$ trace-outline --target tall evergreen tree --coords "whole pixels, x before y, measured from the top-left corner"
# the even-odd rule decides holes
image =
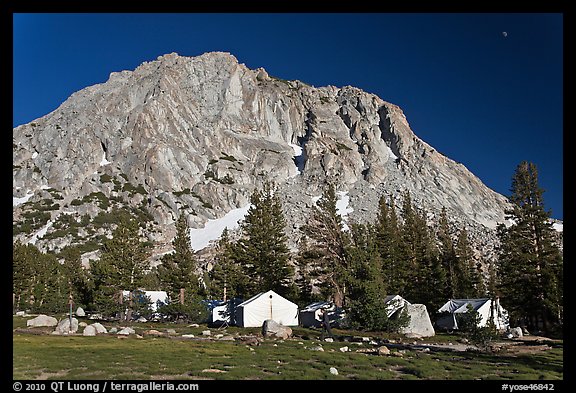
[[[330,297],[338,307],[344,306],[347,293],[347,283],[350,273],[350,268],[346,254],[346,249],[349,243],[348,236],[344,233],[342,218],[338,213],[336,205],[337,201],[336,192],[333,185],[329,184],[316,204],[312,208],[312,212],[307,223],[302,228],[304,234],[309,240],[307,252],[309,256],[315,256],[314,260],[309,257],[308,262],[316,267],[310,269],[315,271],[320,279],[327,285]]]
[[[42,253],[34,244],[23,244],[19,241],[15,241],[13,248],[13,281],[14,309],[30,310],[34,312],[61,312],[67,309],[68,294],[66,282],[62,273],[62,269],[55,255]]]
[[[457,283],[458,292],[461,294],[460,297],[468,297],[473,298],[478,297],[482,297],[486,295],[486,289],[483,280],[481,263],[475,260],[473,250],[468,238],[468,233],[464,227],[459,233],[456,245],[457,269],[456,269],[458,278]]]
[[[309,247],[309,243],[306,237],[303,237],[299,244],[298,254],[296,258],[297,274],[295,283],[297,287],[297,294],[298,304],[304,306],[315,301],[322,301],[330,296],[330,292],[328,287],[323,282],[318,280],[321,275],[320,268],[316,262],[322,257],[315,250]]]
[[[80,250],[76,247],[72,247],[59,254],[63,259],[61,266],[62,275],[66,285],[67,285],[69,296],[71,296],[75,306],[88,307],[92,302],[92,285],[88,271],[82,267]]]
[[[562,273],[563,258],[555,242],[550,213],[544,210],[543,191],[538,184],[538,173],[535,164],[524,161],[519,164],[512,179],[511,196],[512,208],[507,211],[507,218],[513,223],[508,228],[500,224],[498,231],[500,242],[498,274],[499,282],[499,290],[502,296],[502,300],[507,306],[512,315],[517,321],[524,320],[532,328],[540,328],[540,324],[547,331],[549,321],[561,323],[563,318]]]
[[[140,240],[138,223],[133,219],[123,216],[118,224],[117,228],[113,231],[112,238],[103,244],[101,258],[92,265],[92,272],[95,288],[94,302],[99,312],[111,315],[120,313],[122,319],[130,320],[132,312],[137,306],[131,298],[125,303],[122,291],[126,290],[131,292],[140,288],[141,282],[148,267],[149,250],[145,243]],[[129,311],[124,314],[125,309]]]
[[[411,302],[424,304],[431,309],[435,309],[445,301],[443,293],[437,288],[445,288],[446,284],[445,272],[440,263],[438,256],[438,249],[435,243],[435,238],[427,222],[427,215],[425,211],[417,212],[413,205],[410,193],[406,192],[404,196],[402,208],[402,217],[404,222],[401,229],[403,255],[408,264],[408,268],[412,273],[405,289],[405,295]]]
[[[235,251],[235,260],[239,261],[247,278],[241,294],[243,297],[250,296],[262,291],[273,290],[282,295],[286,295],[292,288],[293,267],[289,264],[290,256],[285,229],[286,223],[279,198],[274,192],[272,183],[264,183],[262,190],[255,190],[251,197],[251,206],[241,226],[242,235],[236,244]]]
[[[379,199],[379,209],[377,215],[375,226],[375,230],[376,242],[382,263],[382,272],[386,285],[390,294],[396,294],[403,293],[407,282],[409,279],[408,275],[409,271],[405,261],[401,254],[401,240],[399,224],[395,206],[391,198],[389,207],[384,196]]]
[[[197,271],[197,263],[190,245],[189,230],[185,214],[181,214],[176,223],[176,235],[171,243],[175,252],[162,256],[162,263],[158,268],[160,279],[169,295],[171,303],[187,304],[198,301],[198,297],[204,293],[199,281]]]
[[[230,239],[229,233],[227,228],[225,228],[217,244],[215,262],[213,268],[209,273],[210,283],[210,296],[215,299],[227,300],[238,296],[242,288],[246,284],[241,282],[243,276],[238,265],[234,260],[234,255],[233,244]]]
[[[372,225],[351,224],[351,242],[347,248],[348,258],[351,270],[349,284],[350,288],[346,307],[352,326],[356,328],[376,330],[386,330],[390,327],[386,310],[382,302],[387,293],[384,279],[382,273],[382,260],[378,251],[376,232]]]
[[[457,257],[450,231],[449,222],[447,216],[446,210],[443,206],[439,219],[437,237],[439,241],[440,249],[440,260],[446,274],[446,286],[443,290],[444,295],[448,298],[454,298],[463,297],[463,293],[461,293],[461,289],[458,284],[457,273]]]

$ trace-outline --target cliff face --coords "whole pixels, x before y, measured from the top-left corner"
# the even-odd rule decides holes
[[[408,189],[416,204],[428,209],[431,219],[444,206],[455,225],[467,227],[479,252],[493,243],[496,223],[504,222],[505,197],[488,188],[464,166],[441,154],[414,134],[400,108],[354,87],[313,87],[298,81],[287,81],[269,76],[264,69],[250,70],[230,54],[217,52],[188,58],[170,54],[142,64],[136,70],[111,73],[109,81],[78,91],[52,113],[13,130],[13,203],[15,238],[34,242],[42,249],[59,250],[68,245],[109,235],[110,229],[94,225],[116,206],[128,206],[149,217],[146,234],[158,253],[168,251],[177,215],[186,212],[191,228],[202,228],[208,220],[219,219],[232,210],[245,207],[253,190],[269,178],[277,184],[289,224],[287,230],[293,243],[301,236],[298,230],[315,198],[320,195],[327,181],[334,182],[342,195],[349,199],[349,220],[373,221],[380,194],[394,198],[399,206],[401,194]],[[65,231],[78,223],[76,231]]]

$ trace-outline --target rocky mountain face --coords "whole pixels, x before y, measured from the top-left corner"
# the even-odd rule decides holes
[[[448,158],[417,137],[399,107],[354,87],[314,87],[298,81],[287,81],[270,76],[264,69],[250,70],[230,54],[217,52],[194,57],[169,54],[141,65],[133,71],[113,72],[105,83],[88,87],[74,94],[52,113],[13,130],[13,238],[35,243],[42,250],[60,251],[70,245],[85,244],[85,257],[98,257],[98,246],[104,238],[110,236],[114,207],[127,206],[148,223],[143,233],[153,246],[155,257],[171,250],[175,222],[179,214],[187,213],[190,227],[198,230],[233,211],[248,206],[251,193],[267,179],[277,184],[288,222],[287,232],[294,248],[302,235],[299,230],[316,198],[321,194],[327,181],[335,183],[347,208],[347,221],[365,222],[374,220],[379,196],[386,195],[400,206],[402,194],[408,189],[416,205],[427,209],[431,222],[445,206],[455,228],[468,230],[479,256],[490,255],[495,243],[495,226],[503,221],[508,199],[487,187],[463,165]]]

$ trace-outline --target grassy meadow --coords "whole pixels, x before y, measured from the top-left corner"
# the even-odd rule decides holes
[[[183,324],[133,323],[136,334],[121,338],[114,334],[105,334],[87,338],[80,334],[59,336],[49,334],[53,328],[26,328],[26,317],[13,317],[13,379],[18,380],[208,380],[414,380],[510,380],[557,381],[563,379],[563,341],[550,342],[546,345],[525,343],[523,351],[511,351],[506,349],[496,352],[485,353],[476,351],[422,350],[422,344],[440,344],[457,343],[459,336],[441,333],[421,341],[377,333],[334,330],[338,338],[332,343],[318,341],[319,330],[293,327],[294,337],[286,340],[274,339],[262,339],[259,328],[245,329],[235,327],[211,328],[211,337],[203,336],[202,331],[210,329],[204,324],[197,327]],[[372,352],[376,346],[367,341],[362,341],[360,337],[369,337],[375,340],[389,339],[411,344],[415,342],[420,345],[413,347],[389,346],[391,354],[379,355]],[[240,339],[250,335],[259,337],[260,345],[249,345]],[[160,335],[143,334],[151,328],[164,333]],[[102,324],[108,329],[121,326],[115,322]],[[356,338],[355,342],[343,341],[343,337]],[[329,371],[332,367],[338,370],[337,376]],[[168,334],[167,329],[174,329],[175,333]],[[183,334],[195,336],[184,339]],[[348,347],[348,351],[341,351],[342,347]],[[324,351],[316,350],[320,345]]]

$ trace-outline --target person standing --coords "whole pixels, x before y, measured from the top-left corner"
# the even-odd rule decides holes
[[[321,311],[321,321],[322,331],[320,339],[323,340],[327,336],[331,338],[333,338],[333,334],[331,330],[330,323],[330,321],[327,309],[323,307],[320,311]]]

